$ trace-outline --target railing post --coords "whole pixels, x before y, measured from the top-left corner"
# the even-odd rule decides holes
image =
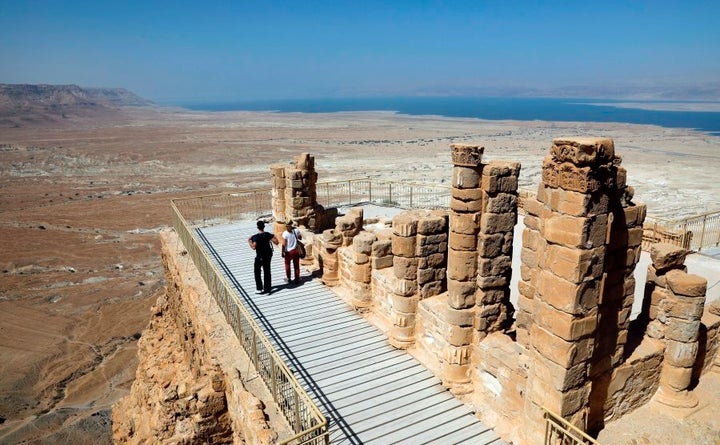
[[[369,202],[372,202],[372,181],[368,181],[369,187]]]
[[[409,207],[412,208],[413,208],[413,194],[414,186],[412,185],[410,185],[410,190]]]
[[[703,215],[703,219],[701,231],[699,244],[698,251],[699,252],[701,251],[703,246],[705,233],[707,215]]]
[[[294,399],[295,421],[295,432],[300,432],[301,430],[300,413],[298,396],[298,392],[294,390]]]
[[[349,179],[348,181],[348,204],[349,206],[352,202],[352,190],[351,192],[352,183]]]
[[[388,204],[391,205],[392,205],[393,200],[392,197],[392,182],[390,182],[389,185],[389,200]]]

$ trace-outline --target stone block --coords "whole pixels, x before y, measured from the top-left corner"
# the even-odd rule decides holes
[[[384,257],[392,254],[392,239],[387,239],[385,240],[378,240],[373,243],[371,249],[371,255],[374,257]]]
[[[386,256],[378,258],[376,257],[371,257],[371,269],[378,270],[388,268],[393,266],[393,257],[392,255]]]
[[[449,329],[445,336],[446,341],[451,345],[456,347],[461,346],[467,345],[471,343],[473,331],[472,327],[464,327],[453,325],[449,325]]]
[[[450,249],[448,251],[448,261],[447,265],[448,273],[448,278],[460,281],[467,281],[475,279],[477,271],[477,261],[475,252],[461,251]]]
[[[477,273],[482,276],[499,276],[511,273],[512,261],[512,257],[503,255],[493,258],[478,258],[478,264]]]
[[[601,278],[603,273],[605,253],[603,248],[587,249],[582,249],[566,247],[562,245],[553,244],[549,244],[545,251],[544,266],[554,274],[573,283],[580,283],[588,279],[596,279]]]
[[[422,269],[418,268],[417,278],[419,286],[420,285],[433,281],[443,281],[446,277],[446,268],[430,268]]]
[[[416,236],[402,236],[394,234],[392,238],[392,252],[394,256],[399,257],[412,258],[416,256],[417,244],[416,240]]]
[[[416,280],[395,279],[393,283],[393,292],[397,295],[407,297],[413,296],[417,292],[418,286]]]
[[[418,257],[418,267],[422,269],[431,268],[437,268],[442,267],[443,269],[446,264],[446,257],[444,252],[438,252],[424,256]]]
[[[535,251],[537,250],[539,245],[540,235],[538,231],[525,228],[522,234],[522,247]]]
[[[488,196],[483,211],[493,213],[517,213],[517,195],[513,193],[499,193],[493,196]]]
[[[444,233],[447,231],[448,223],[447,224],[448,218],[447,212],[443,211],[434,211],[429,214],[420,218],[418,221],[417,230],[418,234],[425,235],[431,235]]]
[[[490,288],[506,286],[509,284],[510,278],[509,272],[507,275],[497,276],[478,276],[476,282],[479,288]]]
[[[529,283],[522,281],[518,281],[518,290],[521,297],[524,297],[529,299],[533,299],[536,293],[536,287]]]
[[[523,222],[524,224],[526,229],[534,230],[539,231],[541,228],[541,221],[539,217],[528,215],[527,215],[523,218]]]
[[[600,280],[595,280],[579,283],[573,283],[557,276],[546,270],[542,270],[537,277],[537,292],[545,302],[559,310],[576,315],[584,315],[598,305],[600,294]]]
[[[353,249],[354,251],[368,255],[370,255],[372,251],[372,247],[377,238],[372,232],[363,231],[353,238]]]
[[[506,241],[506,235],[508,233],[494,233],[488,234],[482,233],[478,233],[476,246],[478,254],[481,257],[489,258],[496,257],[502,254],[504,249],[503,248]]]
[[[484,147],[476,145],[457,143],[451,144],[451,158],[454,166],[463,167],[480,167],[482,160],[482,155],[484,151]]]
[[[525,264],[521,264],[520,270],[521,274],[521,280],[530,282],[530,281],[534,279],[535,275],[538,273],[538,269],[529,267]]]
[[[690,297],[705,297],[707,288],[707,280],[700,276],[692,274],[688,274],[679,270],[670,270],[665,275],[668,287],[670,288],[675,295],[680,295]]]
[[[587,362],[592,356],[594,341],[592,337],[572,342],[566,341],[534,323],[530,328],[530,334],[534,348],[545,358],[559,365],[565,369],[568,369],[580,363]]]
[[[445,306],[444,312],[442,313],[442,317],[445,322],[451,325],[466,327],[473,327],[474,309],[455,309],[450,306]]]
[[[352,262],[359,265],[363,265],[369,262],[369,260],[370,260],[368,255],[363,253],[360,253],[351,249],[347,249],[347,258],[349,258],[351,262]]]
[[[590,217],[577,217],[562,215],[555,213],[553,216],[545,221],[543,233],[545,239],[549,242],[574,247],[589,249],[596,247],[601,247],[605,245],[607,230],[607,215],[601,215]]]
[[[417,308],[419,300],[419,296],[414,296],[406,297],[393,294],[388,295],[388,302],[391,309],[393,311],[410,314],[417,312]]]
[[[557,391],[550,382],[544,381],[538,378],[529,379],[528,395],[532,400],[536,400],[544,406],[563,417],[570,417],[587,406],[591,387],[590,383],[577,387],[571,388],[565,391]]]
[[[537,301],[535,305],[534,314],[534,321],[553,334],[567,341],[574,341],[594,335],[597,329],[598,323],[598,311],[596,307],[587,314],[582,316],[573,315],[556,309],[541,301]]]
[[[479,214],[471,213],[473,214],[453,212],[451,210],[449,217],[449,223],[450,231],[452,232],[469,235],[476,235],[479,229]]]
[[[576,388],[584,385],[588,380],[588,374],[589,364],[586,362],[580,363],[567,369],[549,360],[535,360],[533,364],[532,372],[534,373],[534,378],[550,384],[553,389],[560,392],[565,392],[572,388]]]
[[[680,391],[687,389],[691,382],[692,376],[692,367],[675,367],[666,365],[662,367],[660,379],[660,385],[667,385],[675,390]]]
[[[449,241],[448,243],[450,248],[455,250],[474,251],[476,250],[478,242],[478,238],[474,235],[470,235],[462,234],[451,231],[449,234]]]
[[[533,269],[538,267],[538,257],[537,253],[524,247],[521,250],[521,260],[522,264],[528,267]]]
[[[393,270],[395,277],[399,279],[410,280],[417,280],[417,266],[418,262],[416,258],[407,258],[400,256],[395,256],[393,262]]]
[[[615,156],[614,143],[612,139],[606,138],[586,138],[581,138],[568,139],[562,138],[554,139],[550,151],[551,156],[559,162],[570,162],[577,166],[592,166],[613,161]]]
[[[464,213],[475,213],[481,211],[482,205],[482,200],[463,201],[455,197],[451,197],[450,205],[450,209],[455,212]]]
[[[350,276],[352,280],[362,283],[370,283],[371,273],[371,268],[369,264],[351,264],[349,266]]]
[[[444,362],[448,364],[461,365],[465,365],[469,364],[470,360],[471,352],[471,348],[466,345],[457,346],[447,345],[443,350],[442,357]]]
[[[394,234],[403,237],[414,237],[417,233],[417,223],[416,214],[406,211],[394,216],[392,222],[392,229]]]
[[[643,235],[644,231],[642,226],[639,227],[627,228],[628,240],[627,245],[632,248],[637,247],[642,245]]]
[[[472,189],[467,189],[451,188],[451,198],[465,202],[469,202],[482,200],[483,194],[483,190],[478,188]],[[481,208],[477,209],[481,211]]]
[[[450,306],[455,309],[468,309],[475,305],[475,293],[476,287],[474,281],[458,281],[454,279],[448,279],[447,282],[448,292],[447,299]]]
[[[693,321],[688,321],[670,317],[668,317],[665,323],[665,338],[680,342],[694,342],[698,339],[701,321],[697,320]]]
[[[475,292],[475,300],[477,305],[487,305],[509,301],[510,292],[509,289],[500,287],[502,288],[497,288],[477,289]]]
[[[697,356],[699,348],[698,342],[691,342],[687,343],[670,340],[667,340],[664,358],[669,365],[676,367],[691,368],[694,366]]]
[[[658,309],[669,316],[686,320],[691,321],[701,320],[705,305],[705,297],[689,297],[672,295],[668,295],[658,303]]]
[[[674,269],[682,267],[686,256],[688,252],[684,248],[668,243],[656,243],[652,245],[651,244],[650,255],[653,265],[658,272],[664,272],[670,269]]]
[[[625,213],[625,222],[627,227],[642,227],[646,216],[647,208],[645,204],[637,204],[633,205],[629,205],[623,209]]]
[[[517,176],[497,176],[487,175],[483,173],[481,180],[481,189],[489,194],[506,193],[516,193],[518,185],[518,180]]]
[[[512,232],[517,221],[517,215],[514,213],[486,213],[481,215],[480,222],[480,231],[485,234],[489,234],[503,232]]]
[[[463,167],[457,166],[452,169],[452,187],[462,189],[470,189],[479,188],[481,172],[479,168],[473,167]]]
[[[445,291],[443,281],[433,281],[422,284],[419,288],[418,293],[420,298],[423,299],[438,295]]]

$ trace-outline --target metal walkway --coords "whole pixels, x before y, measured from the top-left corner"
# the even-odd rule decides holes
[[[505,444],[495,433],[484,425],[461,403],[421,364],[409,354],[391,347],[382,333],[355,312],[317,279],[305,275],[300,286],[284,284],[284,266],[278,247],[272,262],[273,290],[270,295],[255,295],[253,268],[254,252],[248,247],[247,238],[256,232],[255,224],[250,222],[206,228],[197,230],[206,248],[237,291],[282,356],[329,422],[331,444],[391,443],[424,444]]]

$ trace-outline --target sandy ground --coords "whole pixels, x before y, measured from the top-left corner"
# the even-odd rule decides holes
[[[522,162],[521,187],[534,188],[539,180],[541,162],[554,137],[579,136],[612,137],[628,171],[628,182],[636,188],[635,200],[648,203],[650,215],[674,218],[719,209],[720,138],[689,130],[619,124],[521,122],[403,116],[385,112],[316,114],[232,113],[206,113],[136,108],[110,118],[72,120],[59,124],[0,129],[0,291],[0,443],[9,435],[46,442],[107,443],[110,439],[108,408],[127,392],[134,376],[136,340],[148,320],[148,308],[164,287],[156,231],[171,224],[169,202],[172,197],[198,195],[236,188],[269,188],[269,164],[287,162],[301,152],[315,153],[320,181],[365,177],[449,184],[451,169],[449,145],[454,142],[470,142],[485,145],[485,159],[510,159]]]

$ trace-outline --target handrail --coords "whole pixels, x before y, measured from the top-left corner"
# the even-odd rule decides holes
[[[545,436],[544,445],[551,445],[560,444],[567,445],[600,445],[600,443],[572,424],[559,415],[545,407],[543,407],[545,422]]]
[[[280,444],[298,443],[307,444],[329,444],[328,421],[303,388],[267,338],[250,313],[241,302],[237,294],[211,259],[192,230],[173,200],[171,204],[174,218],[174,227],[193,261],[243,347],[295,433],[292,437],[281,440]]]

